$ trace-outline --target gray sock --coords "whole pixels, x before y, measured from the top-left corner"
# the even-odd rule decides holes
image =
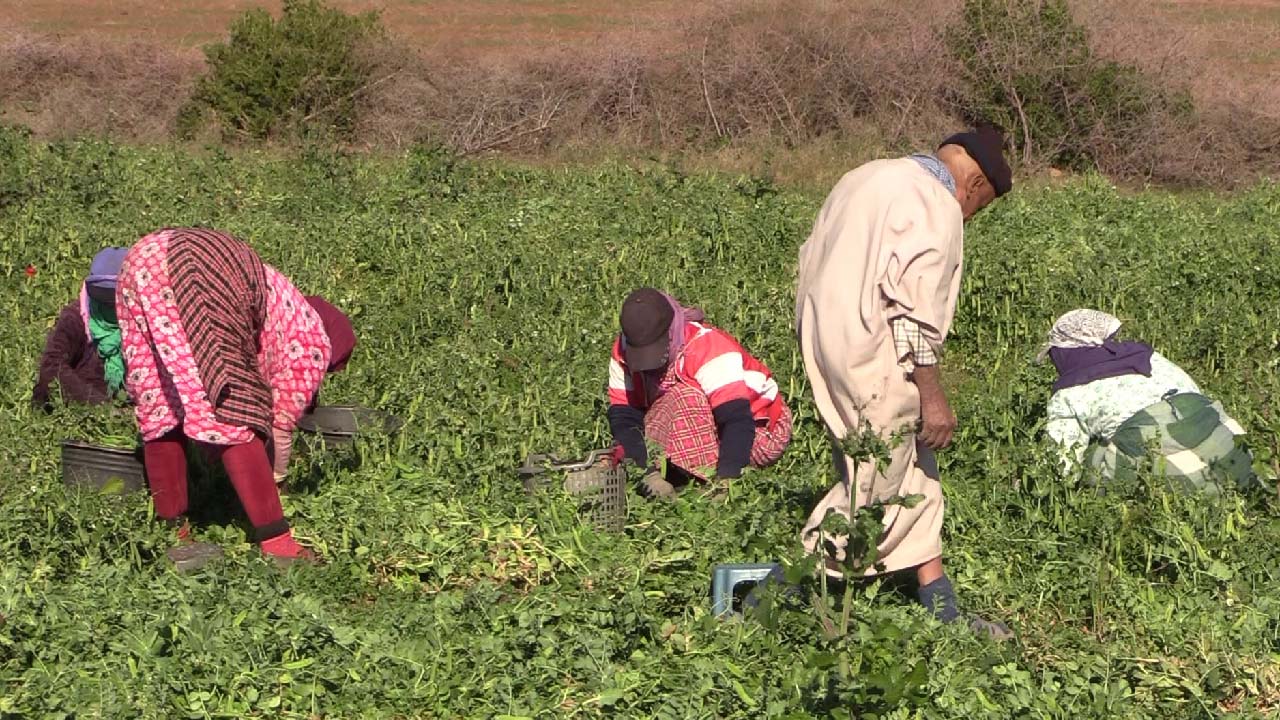
[[[948,577],[944,575],[927,585],[919,587],[917,591],[917,600],[926,608],[940,621],[944,623],[951,623],[958,619],[959,615],[957,609],[955,592]]]

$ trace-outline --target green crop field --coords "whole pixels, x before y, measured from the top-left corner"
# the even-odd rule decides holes
[[[1111,309],[1140,337],[1182,365],[1249,429],[1259,466],[1275,467],[1280,421],[1280,187],[1268,184],[1232,197],[1118,191],[1098,176],[1016,193],[980,216],[967,230],[964,293],[944,364],[961,431],[941,460],[948,505],[945,554],[965,608],[1008,622],[1018,638],[999,645],[929,619],[921,609],[871,584],[828,599],[818,589],[744,620],[712,618],[708,593],[714,563],[798,558],[798,526],[832,480],[827,443],[811,403],[792,335],[795,257],[822,199],[746,178],[684,174],[670,167],[551,170],[457,162],[427,150],[392,159],[124,148],[96,142],[42,144],[0,132],[0,718],[453,717],[1265,718],[1280,712],[1280,510],[1273,491],[1209,501],[1170,494],[1153,480],[1099,494],[1057,473],[1039,432],[1052,371],[1030,363],[1051,320],[1077,305]],[[243,236],[305,291],[325,294],[352,313],[362,342],[348,371],[327,383],[321,399],[385,408],[407,421],[402,433],[297,458],[284,504],[299,533],[327,562],[278,572],[246,540],[224,480],[200,470],[193,479],[208,511],[196,535],[225,547],[226,557],[195,574],[178,575],[164,558],[172,533],[152,517],[146,495],[68,491],[60,479],[58,440],[120,433],[110,410],[34,413],[27,403],[43,338],[60,306],[72,298],[94,252],[165,225],[208,224]],[[609,443],[604,416],[607,355],[621,297],[638,284],[656,284],[695,304],[771,365],[797,413],[796,441],[776,468],[748,473],[721,503],[690,492],[672,504],[649,504],[633,494],[625,534],[600,533],[578,520],[568,498],[526,498],[514,471],[528,451],[578,454]]]

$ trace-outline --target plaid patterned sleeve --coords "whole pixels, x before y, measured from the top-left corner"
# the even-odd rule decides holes
[[[929,366],[936,365],[938,361],[936,353],[921,333],[919,325],[908,317],[897,317],[890,321],[891,328],[895,345],[895,350],[899,363],[909,371],[918,366]]]

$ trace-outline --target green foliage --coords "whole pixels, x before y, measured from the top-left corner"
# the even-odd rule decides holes
[[[1010,141],[1025,159],[1036,158],[1062,166],[1080,169],[1096,167],[1103,158],[1098,155],[1132,139],[1160,110],[1186,114],[1190,109],[1190,97],[1170,92],[1142,75],[1136,68],[1098,58],[1090,49],[1085,28],[1073,16],[1067,0],[966,0],[959,22],[946,33],[947,45],[963,70],[957,101],[962,114],[974,121],[987,120],[1012,131]]]
[[[891,454],[899,445],[902,441],[902,432],[895,433],[893,437],[887,440],[876,433],[869,421],[864,418],[861,427],[851,430],[840,442],[841,452],[848,457],[855,463],[859,464],[872,461],[878,470],[887,467],[891,460]]]
[[[78,428],[79,434],[78,439],[102,446],[132,449],[141,441],[132,408],[122,400],[107,404],[85,405],[64,402],[56,380],[51,384],[50,400],[46,410],[54,422],[59,425]]]
[[[11,204],[19,203],[26,199],[30,193],[28,140],[31,133],[24,128],[8,125],[0,125],[0,210]]]
[[[943,626],[878,584],[819,585],[798,549],[798,529],[833,479],[829,441],[812,408],[792,333],[795,257],[821,199],[715,177],[607,166],[586,170],[541,170],[463,163],[424,150],[397,161],[314,151],[296,159],[20,141],[11,151],[29,167],[25,196],[0,209],[0,329],[0,704],[0,717],[182,717],[1111,718],[1267,718],[1280,702],[1277,633],[1280,623],[1280,525],[1274,500],[1229,491],[1214,503],[1133,481],[1100,495],[1059,473],[1039,439],[1051,371],[1030,362],[1054,317],[1078,305],[1105,308],[1183,367],[1247,427],[1261,462],[1272,463],[1280,430],[1280,316],[1275,312],[1280,188],[1267,184],[1235,198],[1120,193],[1097,177],[1001,199],[967,228],[964,290],[944,369],[960,424],[954,446],[939,455],[947,506],[945,557],[963,609],[1008,622],[1018,642],[993,646],[959,626]],[[227,557],[192,576],[175,575],[163,556],[174,540],[140,496],[72,492],[60,484],[57,440],[102,431],[97,413],[43,415],[28,408],[40,345],[59,308],[74,295],[95,250],[167,225],[201,223],[241,234],[306,292],[322,293],[352,313],[361,344],[348,370],[327,382],[322,400],[386,408],[407,420],[403,433],[338,450],[301,449],[284,505],[295,526],[329,561],[280,573],[258,555],[237,523],[223,478],[199,474],[195,495],[212,516],[196,526],[197,538],[222,545]],[[573,457],[606,444],[606,365],[620,299],[637,284],[657,284],[698,305],[772,367],[795,412],[795,442],[775,468],[748,472],[723,504],[690,492],[668,504],[632,497],[626,533],[601,535],[576,516],[571,498],[525,497],[514,469],[530,451]],[[772,594],[754,620],[711,618],[708,591],[714,563],[782,560],[803,592]]]
[[[888,509],[892,506],[913,507],[923,499],[921,495],[893,496],[881,499],[876,494],[874,477],[868,494],[874,499],[864,507],[856,508],[850,519],[830,511],[820,526],[824,543],[826,538],[846,538],[845,557],[839,569],[844,579],[859,578],[872,569],[882,572],[885,566],[879,562],[879,546],[884,527],[883,520]],[[904,441],[905,428],[892,432],[887,439],[876,432],[870,423],[864,418],[860,427],[849,431],[839,444],[842,453],[854,463],[850,485],[859,488],[867,478],[859,475],[865,472],[864,463],[871,462],[874,473],[882,473],[891,464],[891,455]],[[827,553],[835,555],[835,547],[830,546]]]
[[[381,39],[386,35],[376,12],[351,16],[318,0],[285,0],[281,18],[277,21],[263,8],[250,9],[231,25],[229,40],[205,48],[210,71],[199,80],[191,99],[179,116],[179,132],[185,136],[194,131],[207,111],[216,118],[226,136],[258,139],[298,132],[311,133],[321,130],[341,135],[350,131],[355,121],[357,93],[370,81],[372,66],[358,51],[362,43]]]

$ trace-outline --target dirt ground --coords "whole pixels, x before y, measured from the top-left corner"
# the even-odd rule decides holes
[[[350,12],[380,11],[385,25],[395,34],[429,49],[487,50],[570,41],[629,26],[652,27],[664,21],[676,4],[668,0],[381,0],[332,0],[330,4]],[[196,46],[221,38],[232,20],[249,8],[264,7],[277,13],[283,3],[276,0],[10,0],[0,4],[0,25],[57,34],[101,33],[135,40],[168,41],[180,46]]]

